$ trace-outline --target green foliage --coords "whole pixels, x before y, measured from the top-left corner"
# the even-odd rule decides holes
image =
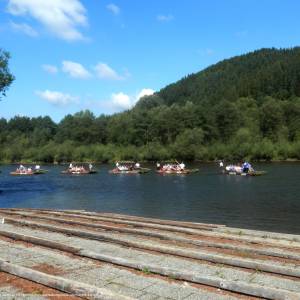
[[[173,156],[175,157],[179,157],[188,160],[195,160],[198,147],[199,148],[200,148],[203,142],[204,138],[204,133],[202,129],[200,128],[195,128],[191,129],[186,129],[176,137],[175,143],[173,145]]]
[[[6,91],[10,85],[13,81],[14,80],[14,76],[10,73],[9,69],[8,64],[10,58],[10,54],[7,52],[1,49],[0,50],[0,98],[1,100],[1,95],[4,96],[5,96]]]

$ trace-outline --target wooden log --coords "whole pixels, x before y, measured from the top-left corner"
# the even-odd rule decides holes
[[[224,228],[220,228],[214,229],[214,231],[227,233],[228,232],[232,234],[238,234],[242,231],[243,234],[253,237],[269,238],[279,240],[285,240],[294,243],[300,243],[300,235],[283,233],[271,232],[258,230],[242,229],[231,227],[228,227]]]
[[[212,228],[206,229],[207,228],[197,229],[183,228],[175,226],[164,225],[156,224],[150,224],[142,222],[131,221],[123,220],[115,220],[109,217],[93,217],[88,215],[84,216],[77,214],[66,214],[62,212],[48,211],[35,211],[33,215],[32,212],[29,212],[30,216],[35,216],[38,214],[55,215],[55,216],[76,218],[93,221],[101,221],[119,224],[124,224],[136,227],[140,227],[151,228],[159,230],[174,232],[178,232],[186,234],[198,235],[205,236],[222,239],[227,239],[237,241],[243,241],[254,244],[260,244],[290,248],[298,247],[300,252],[300,243],[293,242],[293,244],[287,241],[282,241],[277,238],[270,237],[268,238],[272,240],[267,240],[263,237],[259,236],[243,236],[240,234],[241,230],[237,232],[233,233],[228,233],[224,231],[220,232],[211,232]],[[13,214],[17,214],[27,216],[27,212],[25,213],[23,211],[11,212]]]
[[[259,262],[247,259],[236,257],[230,257],[219,254],[210,254],[203,252],[194,253],[190,251],[176,247],[176,248],[170,246],[158,245],[146,245],[142,243],[132,242],[128,242],[116,239],[112,239],[118,244],[132,248],[154,251],[159,253],[178,256],[185,258],[189,258],[207,261],[218,264],[222,264],[235,267],[253,269],[287,276],[291,276],[300,278],[300,269],[290,268],[292,267],[274,265],[264,262]],[[67,246],[61,243],[56,242],[35,237],[1,230],[0,235],[16,240],[28,242],[33,244],[63,251],[71,253],[75,255],[80,255],[82,248]]]
[[[31,269],[14,264],[6,262],[0,258],[0,271],[1,271],[20,277],[61,291],[70,294],[87,299],[119,300],[131,300],[134,298],[127,297],[116,293],[104,288],[100,288],[80,282],[75,281],[63,278],[64,277],[55,276]]]
[[[300,295],[299,293],[283,289],[262,286],[257,284],[248,283],[221,279],[217,277],[199,275],[198,273],[173,269],[166,267],[155,266],[144,263],[137,263],[131,259],[126,259],[108,255],[105,255],[82,249],[77,252],[78,255],[103,261],[110,263],[135,269],[141,271],[146,270],[153,273],[191,282],[198,283],[226,290],[253,296],[261,297],[269,299],[299,299]],[[60,277],[49,275],[36,271],[7,263],[0,259],[0,270],[14,275],[40,283],[68,293],[80,296],[88,294],[91,295],[96,295],[100,298],[94,298],[97,299],[129,299],[118,295],[119,298],[114,295],[109,295],[105,289],[100,289],[80,283],[71,281]],[[56,242],[53,246],[58,247]],[[48,245],[52,245],[50,241]]]
[[[59,242],[52,241],[39,238],[32,236],[30,236],[8,231],[0,230],[0,236],[4,236],[11,239],[30,243],[38,245],[57,249],[63,251],[75,254],[77,251],[78,253],[78,248],[59,243]]]
[[[74,225],[78,225],[84,227],[96,228],[123,233],[126,233],[139,235],[167,240],[175,241],[194,245],[202,247],[211,247],[225,249],[233,250],[237,251],[262,255],[272,256],[291,259],[300,260],[300,252],[299,254],[292,251],[277,249],[274,247],[270,249],[262,249],[253,247],[238,245],[231,244],[222,242],[216,242],[197,240],[191,239],[184,237],[169,235],[165,233],[159,233],[154,231],[150,231],[138,229],[134,229],[115,227],[106,225],[94,224],[65,220],[60,220],[56,218],[30,216],[31,218],[50,221],[63,224]],[[12,222],[25,222],[10,218],[6,218],[7,221]],[[42,223],[38,223],[40,227]]]
[[[145,222],[155,224],[167,225],[172,226],[176,226],[184,228],[198,229],[202,229],[203,227],[204,226],[210,228],[214,228],[225,227],[225,225],[216,224],[202,223],[189,222],[181,221],[167,220],[163,220],[152,218],[148,218],[133,216],[116,214],[106,213],[88,212],[81,210],[61,210],[61,212],[63,212],[67,214],[77,213],[78,214],[89,216],[100,216],[113,218],[117,220],[133,220],[137,222]],[[47,209],[13,209],[15,208],[9,210],[16,210],[21,211],[25,210],[30,211],[37,211],[52,212],[55,210]],[[4,209],[5,212],[8,209]]]
[[[202,227],[198,229],[182,228],[182,227],[166,225],[154,224],[141,222],[122,220],[116,220],[110,217],[100,217],[102,216],[96,217],[79,214],[70,214],[72,213],[67,214],[63,212],[47,211],[48,212],[42,211],[36,211],[34,212],[29,212],[31,217],[31,215],[34,215],[39,214],[54,215],[64,217],[77,218],[87,220],[96,221],[100,221],[119,224],[123,224],[130,225],[134,227],[144,227],[156,229],[160,230],[164,230],[174,232],[180,232],[188,234],[200,234],[203,232],[200,230],[212,230],[212,228]],[[20,214],[24,214],[24,210],[22,210],[17,212],[18,213],[6,211],[7,213]]]
[[[162,220],[154,218],[149,218],[137,216],[132,216],[119,214],[111,213],[100,213],[94,212],[96,213],[90,212],[81,212],[82,214],[89,215],[95,215],[112,217],[116,219],[125,220],[131,220],[150,223],[166,225],[175,226],[185,227],[188,228],[199,229],[199,227],[206,226],[214,228],[223,227],[226,225],[218,224],[205,223],[193,222],[180,221],[168,220]]]

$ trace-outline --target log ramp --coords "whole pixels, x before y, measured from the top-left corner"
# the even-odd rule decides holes
[[[0,298],[5,291],[17,294],[22,293],[22,289],[17,290],[13,285],[14,281],[2,282],[3,274],[20,278],[31,285],[42,286],[48,289],[45,293],[39,287],[39,299],[63,299],[67,297],[90,299],[187,299],[300,299],[300,235],[293,235],[232,228],[221,225],[163,220],[107,213],[100,213],[77,210],[66,210],[60,211],[36,209],[0,209]],[[54,293],[49,295],[49,288]]]

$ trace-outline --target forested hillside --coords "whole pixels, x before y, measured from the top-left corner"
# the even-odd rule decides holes
[[[300,159],[300,47],[290,49],[264,49],[240,56],[225,60],[198,73],[190,75],[168,86],[152,96],[142,98],[132,110],[110,116],[95,117],[89,110],[66,116],[59,124],[55,124],[49,117],[37,118],[16,117],[10,120],[0,119],[0,160],[9,162],[14,161],[39,161],[43,162],[82,161],[105,161],[121,159],[152,160],[160,160],[174,158],[189,160],[206,160],[225,159],[230,160],[251,159],[255,160]]]

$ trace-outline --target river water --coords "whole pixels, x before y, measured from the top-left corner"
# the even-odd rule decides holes
[[[177,175],[162,176],[157,174],[153,171],[143,175],[114,175],[107,173],[112,166],[106,165],[95,166],[100,170],[98,174],[82,176],[74,176],[64,175],[60,173],[67,166],[42,166],[50,171],[45,175],[18,177],[10,176],[8,172],[15,171],[16,165],[0,165],[0,207],[8,208],[15,207],[65,209],[83,209],[91,211],[104,211],[151,217],[223,224],[230,226],[281,232],[296,233],[300,234],[300,163],[261,163],[255,165],[256,169],[268,171],[266,175],[257,177],[248,177],[223,175],[215,164],[207,164],[191,165],[200,169],[199,173],[192,174],[187,176]]]

